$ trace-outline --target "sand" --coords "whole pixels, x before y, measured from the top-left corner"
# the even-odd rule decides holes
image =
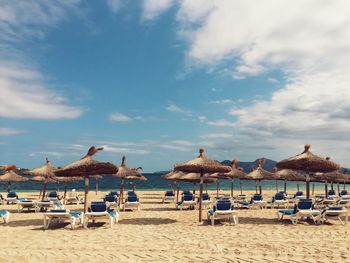
[[[208,222],[198,223],[198,211],[193,210],[185,211],[175,211],[173,203],[161,204],[162,191],[138,191],[142,204],[142,211],[120,212],[120,222],[111,229],[104,223],[97,223],[86,229],[80,227],[71,231],[69,224],[54,225],[48,230],[43,231],[43,217],[41,213],[18,213],[16,205],[2,205],[0,209],[6,209],[12,212],[11,222],[7,225],[0,223],[1,242],[0,247],[0,262],[179,262],[350,262],[350,223],[344,226],[337,221],[332,221],[324,225],[318,225],[308,222],[292,225],[289,221],[279,222],[276,217],[276,209],[239,210],[239,225],[234,225],[224,221],[211,226]],[[98,200],[106,193],[100,192],[96,196],[93,192],[89,194],[89,200]],[[67,205],[70,210],[82,210],[82,205]],[[33,193],[21,193],[20,197],[36,198]]]

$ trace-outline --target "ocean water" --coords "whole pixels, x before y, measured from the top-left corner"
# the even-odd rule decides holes
[[[148,190],[167,190],[174,186],[175,182],[162,179],[162,174],[144,174],[148,180],[146,181],[134,181],[130,182],[126,181],[125,184],[126,189],[132,189],[134,184],[137,191]],[[104,176],[103,178],[98,180],[98,187],[99,191],[108,191],[115,190],[119,191],[121,180],[119,179],[108,176]],[[23,183],[15,183],[11,184],[11,190],[19,192],[34,192],[40,190],[40,183],[34,182],[25,182]],[[240,183],[238,179],[232,180],[219,180],[219,188],[223,190],[227,190],[231,189],[231,181],[233,184],[234,193],[237,194],[240,192]],[[297,185],[299,185],[301,191],[305,191],[305,182],[287,182],[287,192],[293,193],[297,191]],[[267,190],[276,190],[276,181],[264,180],[262,182],[262,191]],[[68,183],[68,190],[75,189],[79,191],[84,191],[84,180],[78,182]],[[53,190],[64,191],[64,183],[48,183],[47,191]],[[255,190],[255,181],[242,181],[243,192],[246,190]],[[181,190],[191,190],[194,186],[192,183],[180,182],[178,184]],[[314,183],[315,191],[324,191],[324,183]],[[96,187],[96,180],[92,177],[90,180],[90,191],[95,191]],[[278,190],[283,190],[284,185],[284,181],[277,181],[278,185]],[[0,191],[5,192],[7,189],[7,184],[0,184]],[[209,190],[213,190],[217,187],[216,183],[207,185]],[[337,185],[334,183],[334,189],[337,190]],[[328,189],[330,189],[332,185],[328,184]],[[343,190],[343,185],[340,185],[340,189]],[[197,189],[199,189],[199,185],[197,185]],[[311,190],[312,188],[312,182],[311,184]]]

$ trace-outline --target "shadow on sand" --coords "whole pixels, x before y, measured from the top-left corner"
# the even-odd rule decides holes
[[[177,221],[172,219],[166,218],[133,218],[129,219],[124,219],[119,222],[119,224],[127,224],[144,225],[158,225],[171,224],[177,222]]]

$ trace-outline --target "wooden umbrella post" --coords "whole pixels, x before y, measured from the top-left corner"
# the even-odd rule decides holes
[[[328,197],[328,183],[329,182],[325,181],[325,195],[327,199]]]
[[[196,192],[196,183],[194,183],[193,194],[194,196]]]
[[[120,191],[119,204],[118,204],[121,209],[121,205],[124,203],[122,202],[123,196],[123,190],[124,186],[123,188],[124,181],[122,178],[120,186]]]
[[[89,177],[87,176],[85,176],[85,186],[84,201],[84,213],[87,213],[87,202],[89,187]]]
[[[313,182],[312,187],[312,194],[314,197],[315,184]]]
[[[216,196],[218,199],[219,195],[219,181],[217,181],[217,190],[216,188],[217,192]]]
[[[96,176],[95,183],[95,193],[97,196],[98,192],[98,179]]]
[[[284,183],[284,192],[287,193],[287,181],[285,178]]]
[[[338,196],[340,196],[340,186],[338,181],[337,184]]]
[[[231,179],[231,198],[233,198],[233,179]]]
[[[39,195],[39,200],[41,197],[41,196],[43,189],[43,183],[41,183]]]
[[[7,189],[8,194],[9,193],[11,189],[11,182],[8,182]]]
[[[309,174],[307,174],[306,183],[306,198],[309,199],[310,197],[310,178]]]
[[[243,194],[242,183],[241,179],[239,182],[240,184],[240,190],[241,196]]]
[[[262,189],[261,180],[259,180],[259,192],[260,196],[262,193]]]
[[[256,195],[258,193],[258,189],[257,180],[255,180],[255,185]]]
[[[276,192],[277,194],[279,189],[278,188],[278,182],[279,181],[275,180],[276,190]]]
[[[206,193],[208,193],[208,183],[204,184],[206,185]]]
[[[331,190],[334,190],[333,184],[333,180],[331,183]]]
[[[68,182],[66,180],[65,184],[64,193],[64,199],[65,201],[66,197]]]
[[[203,170],[201,170],[200,177],[200,191],[199,200],[200,198],[199,203],[199,222],[202,222],[202,206],[203,190]]]
[[[178,204],[179,200],[179,187],[177,184],[176,195],[176,204]]]
[[[299,192],[300,191],[299,184],[297,184],[297,191]]]
[[[44,183],[42,195],[42,201],[44,201],[46,192],[47,182],[45,181]]]

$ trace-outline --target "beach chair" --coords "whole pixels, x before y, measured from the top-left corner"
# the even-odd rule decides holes
[[[31,210],[37,211],[37,206],[36,202],[33,202],[35,201],[24,199],[26,200],[18,200],[17,203],[18,208],[18,212],[22,212],[25,209],[27,209],[28,213]]]
[[[10,218],[10,212],[5,210],[0,210],[0,218],[2,218],[5,224],[9,222]]]
[[[186,207],[189,208],[193,208],[195,207],[197,203],[196,203],[194,195],[190,192],[184,192],[182,196],[181,202],[180,200],[176,205],[176,208],[182,210]]]
[[[202,204],[203,208],[210,208],[212,204],[210,197],[208,193],[203,193],[202,198]],[[199,196],[198,199],[197,206],[199,206]]]
[[[133,192],[129,193],[128,191],[128,196],[126,197],[125,202],[123,206],[123,211],[126,211],[124,210],[128,209],[135,210],[133,209],[141,210],[141,204],[137,195]]]
[[[297,200],[301,199],[305,199],[305,197],[302,191],[299,191],[294,194],[294,198]]]
[[[338,200],[337,205],[340,206],[345,207],[349,207],[350,205],[350,198],[348,197],[342,197]]]
[[[175,200],[175,195],[174,191],[170,190],[168,191],[166,191],[163,197],[163,198],[162,202],[165,203],[165,201],[170,201],[168,200],[173,201]]]
[[[340,193],[340,197],[343,198],[350,198],[350,195],[349,195],[347,190],[342,190]]]
[[[57,192],[56,191],[48,193],[47,197],[47,201],[48,200],[55,202],[59,201],[60,199],[60,198]]]
[[[18,200],[18,194],[17,196],[16,192],[9,192],[7,195],[6,200],[8,205],[9,204],[16,204]]]
[[[289,202],[287,201],[289,200],[286,200],[284,192],[280,192],[276,194],[275,195],[272,199],[270,203],[271,207],[271,208],[275,208],[277,206],[278,209],[280,206],[284,206],[284,208],[286,208]]]
[[[82,203],[82,201],[80,197],[79,198],[79,194],[74,190],[76,189],[72,189],[72,191],[67,193],[66,198],[64,200],[64,204],[78,204]]]
[[[324,209],[321,213],[319,217],[319,221],[322,223],[324,223],[330,219],[332,219],[339,220],[343,226],[344,225],[347,224],[348,220],[348,211],[345,207],[339,206],[335,207],[328,207]],[[345,218],[342,220],[341,216]]]
[[[260,208],[262,209],[267,207],[267,202],[263,200],[263,196],[260,194],[254,194],[249,203],[248,205],[247,202],[241,202],[239,203],[248,206],[248,208],[256,208],[254,207]]]
[[[107,194],[109,195],[115,196],[119,197],[119,193],[114,191],[112,191]]]
[[[314,223],[318,223],[319,216],[322,212],[319,210],[314,209],[314,207],[313,203],[311,199],[301,199],[294,207],[294,209],[290,209],[280,210],[277,212],[277,216],[279,220],[283,220],[285,216],[289,216],[291,218],[289,218],[293,224],[297,224],[299,220],[306,218],[312,218],[312,219]]]
[[[87,213],[85,213],[84,218],[84,227],[87,228],[89,222],[91,219],[94,223],[96,219],[101,218],[107,218],[109,221],[109,225],[111,229],[113,227],[113,223],[118,223],[119,216],[117,211],[112,210],[108,208],[107,204],[104,202],[91,202],[91,204],[89,208]]]
[[[71,227],[72,231],[74,229],[78,219],[83,226],[84,222],[84,217],[82,212],[72,212],[68,210],[64,209],[53,209],[43,213],[44,223],[44,229],[47,230],[51,222],[56,220],[59,223],[69,220]]]
[[[2,195],[1,193],[0,195],[0,204],[5,204],[5,200]]]
[[[337,196],[335,190],[332,190],[332,189],[328,191],[328,197],[333,198],[335,198]]]
[[[116,195],[106,195],[103,199],[107,204],[109,207],[113,206],[117,207],[118,200]]]
[[[46,211],[50,209],[53,205],[53,201],[49,200],[41,200],[43,201],[38,201],[36,202],[37,210],[38,211]]]
[[[214,206],[213,209],[208,210],[207,216],[207,220],[212,222],[211,223],[212,227],[213,226],[215,222],[215,220],[225,219],[229,219],[229,220],[234,222],[234,224],[238,224],[237,210],[235,210],[233,205],[230,201],[224,200],[226,201],[218,200]]]

